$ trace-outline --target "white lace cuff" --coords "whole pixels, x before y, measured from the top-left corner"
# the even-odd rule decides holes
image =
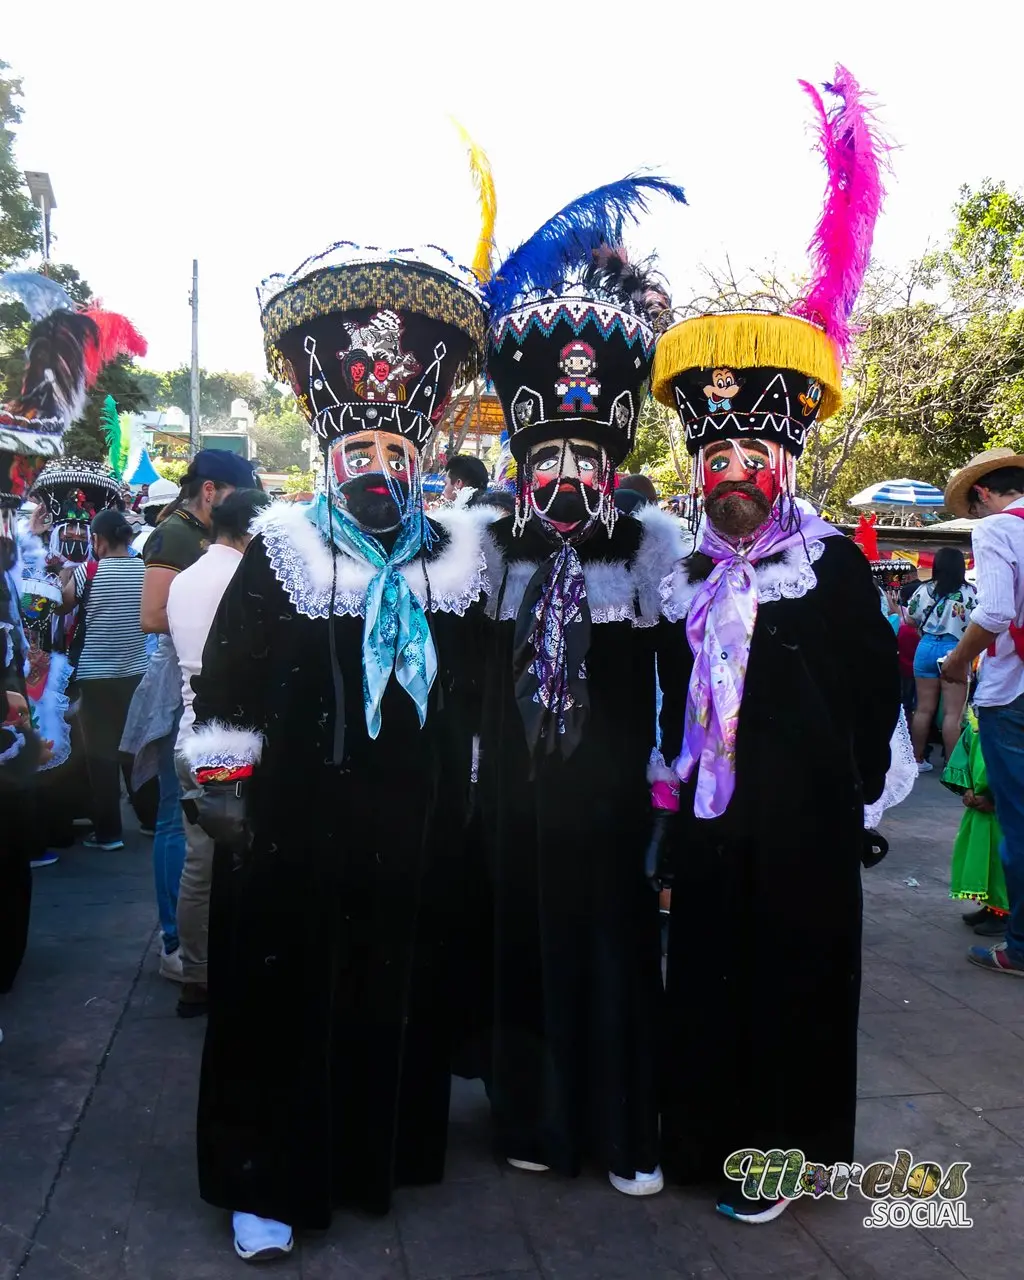
[[[199,727],[186,739],[178,754],[194,774],[197,769],[230,769],[257,765],[262,757],[263,735],[255,729],[233,726],[214,720]]]

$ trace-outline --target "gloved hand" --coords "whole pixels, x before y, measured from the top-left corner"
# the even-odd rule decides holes
[[[648,883],[653,890],[659,893],[671,883],[673,877],[669,857],[669,835],[674,814],[668,810],[654,809],[653,813],[650,839],[646,850],[644,862],[644,873]]]
[[[865,829],[863,839],[861,858],[862,864],[866,869],[874,866],[882,861],[889,851],[888,841],[877,831],[873,829]]]
[[[194,805],[196,813],[195,822],[217,843],[231,848],[238,852],[247,852],[252,843],[252,834],[247,815],[247,778],[235,781],[204,784],[190,801],[185,801]]]

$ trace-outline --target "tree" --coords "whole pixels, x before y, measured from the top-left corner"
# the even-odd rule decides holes
[[[261,413],[255,420],[250,435],[255,447],[256,456],[261,464],[271,472],[284,472],[295,466],[303,471],[308,465],[308,456],[302,447],[310,435],[308,424],[292,401],[292,408],[278,408],[275,412]]]
[[[213,426],[230,418],[231,403],[236,399],[244,399],[255,416],[266,413],[272,414],[293,398],[271,378],[258,379],[253,374],[224,371],[212,373],[200,368],[199,375],[200,399],[200,421],[202,426]],[[162,380],[155,406],[161,408],[177,407],[185,414],[189,414],[191,402],[191,371],[187,364],[157,376]]]
[[[107,458],[107,446],[101,419],[103,403],[108,394],[114,397],[119,413],[134,413],[148,406],[148,402],[131,359],[121,355],[102,371],[90,392],[85,412],[65,433],[64,444],[66,454],[90,460],[103,461]]]
[[[40,215],[24,187],[23,175],[17,167],[14,154],[14,128],[21,122],[23,110],[18,101],[22,96],[21,79],[5,75],[10,69],[7,63],[0,61],[0,270],[5,270],[40,248]]]

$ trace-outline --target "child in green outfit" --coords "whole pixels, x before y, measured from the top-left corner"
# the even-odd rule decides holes
[[[942,776],[943,784],[960,795],[966,809],[954,844],[952,857],[950,896],[958,900],[970,899],[980,903],[980,909],[964,914],[963,919],[978,935],[996,937],[1004,934],[1008,915],[1008,899],[1000,851],[1002,833],[996,817],[993,797],[987,786],[987,776],[974,708],[968,708],[965,718],[965,727]]]

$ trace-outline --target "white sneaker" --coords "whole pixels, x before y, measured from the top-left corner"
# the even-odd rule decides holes
[[[236,1211],[233,1215],[234,1247],[238,1256],[247,1262],[262,1262],[287,1255],[292,1251],[294,1241],[291,1227],[275,1220]]]
[[[647,1196],[656,1194],[662,1191],[664,1186],[664,1181],[662,1169],[658,1165],[653,1172],[637,1172],[632,1180],[623,1178],[609,1171],[609,1181],[614,1188],[624,1194],[632,1196]]]
[[[934,767],[928,760],[923,760],[917,763],[918,774],[920,775],[932,771]]]
[[[183,967],[181,954],[179,948],[169,954],[162,948],[159,963],[159,972],[161,976],[168,980],[179,984],[184,983]]]
[[[535,1172],[546,1172],[550,1171],[550,1167],[544,1164],[520,1160],[508,1157],[506,1162],[511,1166],[522,1171]]]

